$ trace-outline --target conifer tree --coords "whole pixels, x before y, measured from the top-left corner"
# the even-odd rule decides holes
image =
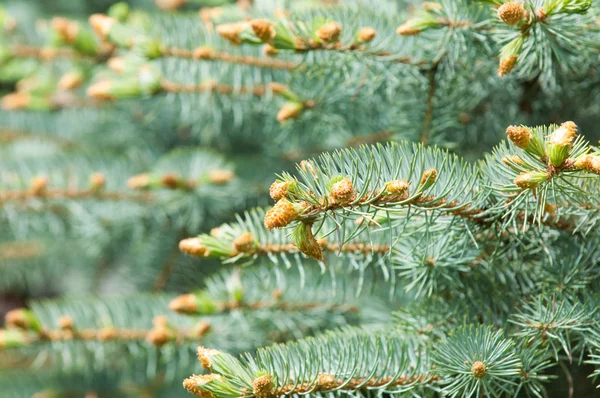
[[[599,4],[590,0],[236,0],[60,0],[49,2],[6,0],[0,3],[0,307],[5,314],[0,334],[0,397],[146,397],[265,398],[286,396],[511,397],[594,397],[600,368],[600,166]]]

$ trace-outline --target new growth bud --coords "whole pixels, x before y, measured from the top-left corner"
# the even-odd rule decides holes
[[[514,68],[515,67],[518,60],[518,55],[510,55],[506,57],[501,59],[500,62],[497,72],[498,77],[502,77],[510,73]]]
[[[434,167],[425,171],[422,176],[419,184],[421,189],[424,190],[428,189],[430,187],[436,182],[437,178],[437,171]]]
[[[515,25],[526,18],[528,14],[524,7],[523,3],[519,1],[511,1],[501,5],[497,11],[498,16],[500,20],[509,25]]]
[[[299,213],[296,206],[291,202],[285,198],[282,198],[270,209],[267,212],[264,219],[264,223],[265,227],[269,229],[285,227],[298,217]]]
[[[506,129],[506,133],[510,141],[518,147],[522,149],[527,149],[533,136],[532,137],[531,131],[528,127],[522,126],[510,126]]]
[[[253,251],[256,247],[256,242],[252,233],[250,232],[246,232],[234,240],[233,243],[234,248],[239,252],[245,253],[249,253]]]
[[[254,33],[262,42],[267,43],[271,41],[275,38],[276,34],[275,29],[269,21],[262,19],[255,19],[250,21],[250,25]]]
[[[554,166],[559,168],[567,158],[572,147],[572,145],[577,135],[577,126],[572,121],[568,121],[561,124],[551,135],[548,142],[546,144],[546,148],[550,162]]]
[[[357,41],[363,43],[368,43],[372,41],[376,36],[376,31],[374,28],[368,27],[364,27],[359,30],[357,37]]]
[[[532,172],[526,172],[521,174],[515,178],[514,183],[519,187],[523,189],[529,189],[534,188],[538,186],[542,183],[548,181],[549,178],[548,173],[544,172],[530,171]]]
[[[342,180],[334,184],[331,188],[329,194],[329,200],[330,204],[342,204],[354,201],[356,198],[357,193],[353,186],[352,181],[348,177],[344,177]]]
[[[334,21],[323,24],[315,33],[319,40],[325,43],[337,42],[341,33],[342,29],[341,25]]]
[[[209,254],[208,250],[199,237],[191,237],[193,238],[188,238],[180,241],[179,246],[180,251],[191,255],[198,256],[205,256]]]
[[[224,169],[216,169],[218,170],[213,170],[209,172],[209,178],[211,183],[218,185],[223,185],[229,182],[235,178],[235,174],[233,171]]]
[[[476,379],[479,379],[484,378],[487,372],[487,368],[486,365],[482,362],[481,361],[477,361],[475,362],[474,362],[471,368],[471,371],[473,375]]]
[[[268,374],[261,376],[252,381],[253,392],[254,398],[269,398],[273,396],[275,388],[272,376]]]

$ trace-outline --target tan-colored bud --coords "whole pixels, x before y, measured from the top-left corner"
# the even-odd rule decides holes
[[[532,138],[531,130],[527,127],[523,126],[515,126],[511,125],[506,129],[506,133],[510,141],[518,147],[522,149],[526,149],[529,145]]]
[[[5,325],[8,327],[24,329],[28,329],[31,325],[30,326],[30,322],[22,308],[18,308],[7,312],[5,316]]]
[[[500,61],[499,67],[497,71],[497,76],[502,77],[510,73],[514,68],[515,67],[518,60],[518,55],[510,55]]]
[[[128,179],[127,184],[129,188],[134,189],[141,189],[148,188],[150,184],[150,179],[151,181],[150,175],[147,173],[141,173],[143,174],[136,175]]]
[[[168,306],[169,310],[179,313],[195,313],[198,307],[196,297],[194,294],[185,294],[175,298],[170,302]]]
[[[374,28],[368,27],[364,27],[359,30],[358,35],[358,40],[363,43],[367,43],[372,41],[376,36],[376,31]]]
[[[317,381],[317,385],[319,390],[324,391],[332,390],[340,385],[337,383],[335,377],[331,374],[322,373],[318,375]]]
[[[288,91],[288,87],[286,85],[276,82],[272,82],[268,84],[269,87],[274,94],[282,94]]]
[[[269,398],[273,396],[275,391],[275,387],[273,381],[272,376],[268,374],[261,376],[252,381],[253,392],[254,398]]]
[[[486,365],[482,362],[481,361],[477,361],[475,362],[474,362],[471,368],[472,373],[475,378],[479,379],[483,378],[486,374],[487,373],[487,369]]]
[[[98,36],[103,39],[107,38],[113,25],[117,22],[114,19],[103,14],[94,14],[89,17],[89,22],[92,27]]]
[[[180,251],[184,252],[191,255],[198,256],[204,256],[208,254],[208,250],[199,237],[194,237],[190,238],[184,239],[180,241],[179,246]]]
[[[43,196],[46,192],[49,182],[48,178],[41,176],[36,176],[31,179],[30,184],[30,188],[33,195],[38,196]]]
[[[214,398],[214,395],[209,391],[201,389],[202,385],[212,382],[217,375],[208,374],[206,375],[194,375],[184,380],[183,385],[186,390],[193,394],[202,398]]]
[[[574,122],[568,121],[561,124],[552,134],[549,141],[550,143],[561,146],[571,146],[577,135],[577,127]]]
[[[161,177],[160,181],[163,186],[170,189],[177,189],[179,186],[180,181],[180,177],[178,175],[171,173],[161,176]]]
[[[63,41],[69,42],[69,34],[68,34],[70,22],[67,18],[61,17],[54,17],[51,21],[51,25],[52,29],[56,31],[56,32],[60,37]]]
[[[158,8],[165,10],[175,10],[183,6],[187,1],[188,0],[155,0],[155,3]]]
[[[261,41],[266,43],[271,41],[276,35],[276,31],[270,22],[266,20],[262,19],[254,19],[250,21],[250,25],[254,33]]]
[[[316,172],[314,167],[310,161],[306,160],[302,160],[299,164],[300,168],[304,171],[306,172],[310,172],[313,176],[316,176]]]
[[[434,167],[423,172],[420,182],[420,185],[430,185],[437,180],[437,171]]]
[[[574,166],[600,175],[600,156],[590,154],[586,154],[581,156],[575,161]]]
[[[64,330],[73,330],[74,326],[74,322],[72,318],[70,316],[64,315],[66,316],[61,316],[58,320],[58,325],[59,329]]]
[[[11,93],[4,96],[2,98],[0,101],[0,107],[5,110],[16,110],[25,109],[29,106],[31,99],[29,94],[25,92],[14,92],[16,93]]]
[[[525,19],[528,13],[525,9],[523,4],[519,1],[513,1],[502,4],[498,9],[497,12],[499,18],[505,23],[509,25],[514,25]]]
[[[328,43],[333,42],[337,42],[341,33],[342,29],[341,25],[334,21],[323,24],[315,33],[316,35],[322,42]]]
[[[201,364],[205,369],[210,370],[212,366],[211,358],[217,355],[219,355],[222,353],[220,351],[213,349],[209,349],[202,346],[197,347],[197,356]]]
[[[121,74],[125,71],[125,64],[126,66],[125,58],[121,57],[112,57],[107,61],[107,65],[109,69],[116,73]]]
[[[385,189],[388,193],[393,194],[402,194],[406,192],[409,188],[410,187],[410,183],[406,181],[402,180],[392,180],[394,181],[390,181],[385,184]]]
[[[263,52],[265,56],[272,57],[276,56],[279,52],[275,47],[269,44],[266,44],[263,48]]]
[[[334,184],[330,190],[329,197],[329,201],[333,203],[345,203],[350,202],[356,199],[356,192],[351,181],[348,177],[344,177],[342,180]]]
[[[107,327],[97,331],[97,339],[104,342],[106,341],[115,340],[118,336],[118,331],[113,327]]]
[[[324,258],[323,253],[323,246],[315,238],[312,231],[312,225],[307,225],[305,228],[305,237],[304,235],[299,243],[298,241],[298,248],[301,252],[307,256],[315,259],[322,262]]]
[[[73,72],[67,72],[60,78],[58,83],[58,87],[63,90],[71,90],[80,86],[83,82],[83,77],[81,73]]]
[[[524,164],[523,160],[520,157],[516,156],[509,155],[502,158],[502,161],[505,165],[509,166],[513,166],[511,165],[515,164],[520,166]]]
[[[434,2],[424,2],[422,5],[423,10],[427,11],[428,12],[441,11],[442,8],[441,4]]]
[[[281,228],[286,226],[298,217],[298,213],[295,208],[293,204],[285,198],[282,198],[270,209],[267,212],[264,219],[264,224],[266,228],[270,229],[277,228]]]
[[[219,169],[217,170],[213,170],[209,172],[209,178],[212,184],[221,185],[225,184],[229,182],[235,178],[235,174],[233,171],[224,169]]]
[[[193,58],[196,59],[209,59],[213,57],[214,52],[212,49],[205,47],[197,47],[193,52]]]
[[[548,181],[548,175],[543,172],[538,172],[532,171],[534,172],[526,172],[519,175],[514,179],[514,183],[519,187],[525,189],[529,189],[534,188],[538,186],[543,182]]]
[[[411,36],[419,34],[421,30],[414,27],[412,19],[408,19],[405,23],[401,25],[396,29],[396,33],[399,35],[406,36]]]
[[[146,338],[147,342],[157,347],[161,347],[171,340],[172,336],[171,332],[168,328],[164,327],[155,327],[148,332]]]
[[[198,337],[204,336],[211,328],[212,327],[210,322],[206,320],[201,320],[195,325],[194,330],[195,335]]]
[[[106,176],[102,173],[96,172],[98,173],[93,173],[90,177],[90,185],[92,189],[93,190],[97,190],[105,186],[106,180]]]
[[[544,22],[547,17],[548,16],[546,12],[543,8],[540,8],[535,11],[535,13],[536,19],[540,22]]]
[[[300,115],[302,109],[302,105],[294,102],[288,102],[283,105],[278,112],[276,117],[279,122],[284,122],[291,119],[295,118]]]
[[[237,45],[241,44],[242,41],[240,37],[240,33],[248,28],[248,23],[244,21],[240,22],[237,22],[218,25],[216,29],[217,33],[231,43]]]
[[[253,251],[255,247],[255,240],[253,235],[251,232],[247,232],[239,236],[235,240],[234,238],[233,244],[234,248],[239,252],[248,253]]]
[[[115,97],[111,94],[112,86],[112,82],[109,80],[103,80],[98,82],[97,82],[88,87],[87,92],[88,96],[95,99],[104,101],[111,100]]]
[[[270,195],[273,200],[278,201],[283,198],[288,196],[288,188],[294,183],[291,181],[283,181],[275,180],[270,187],[269,191]]]

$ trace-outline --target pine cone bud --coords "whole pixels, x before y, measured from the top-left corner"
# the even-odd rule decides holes
[[[550,138],[550,142],[557,145],[564,146],[571,146],[577,135],[577,127],[574,122],[568,121],[561,124],[560,127],[553,132]]]
[[[288,87],[286,85],[276,82],[272,82],[268,84],[269,87],[274,94],[282,94],[288,91]]]
[[[254,33],[262,42],[267,43],[271,41],[275,37],[276,33],[274,28],[270,22],[266,20],[262,19],[255,19],[250,21],[250,25]]]
[[[544,172],[538,172],[532,171],[530,172],[521,173],[521,174],[515,178],[514,183],[519,187],[525,189],[529,189],[534,188],[538,186],[542,183],[548,180],[548,174]]]
[[[434,167],[423,172],[420,182],[420,187],[421,185],[422,189],[426,189],[430,187],[436,182],[437,178],[437,171]]]
[[[197,349],[197,356],[201,364],[205,369],[210,370],[211,370],[212,364],[212,363],[211,359],[216,356],[221,354],[221,352],[217,350],[213,349],[208,349],[200,345]]]
[[[194,332],[195,336],[200,337],[205,335],[211,328],[212,327],[210,323],[206,320],[201,320],[196,324],[194,328]]]
[[[231,43],[239,46],[242,42],[240,35],[248,26],[247,22],[237,22],[218,25],[216,29],[217,33]]]
[[[128,179],[127,184],[129,188],[134,189],[144,189],[149,187],[151,182],[150,175],[146,173],[144,173],[132,177]]]
[[[521,171],[521,169],[517,166],[521,166],[525,163],[523,161],[520,157],[516,156],[513,156],[509,155],[502,158],[502,162],[507,166],[516,171]]]
[[[515,67],[518,60],[518,55],[511,55],[503,59],[501,59],[499,67],[497,71],[497,73],[498,77],[502,77],[510,73],[514,68]]]
[[[600,156],[590,154],[586,154],[581,156],[575,161],[574,166],[600,175]]]
[[[401,25],[396,29],[396,33],[399,35],[406,36],[410,36],[419,34],[422,31],[419,29],[414,27],[414,23],[412,19],[408,19],[405,23]]]
[[[268,374],[261,376],[256,379],[252,381],[253,392],[254,398],[269,398],[273,396],[275,391],[275,387],[273,381],[272,376]]]
[[[521,21],[526,18],[528,13],[525,9],[523,3],[516,1],[513,1],[502,4],[498,9],[497,12],[499,18],[505,23],[509,25],[513,25],[517,24]]]
[[[72,90],[80,86],[83,82],[83,77],[81,73],[75,72],[67,72],[59,79],[58,83],[58,87],[63,90]]]
[[[108,327],[98,330],[97,335],[97,339],[100,341],[104,342],[114,340],[118,337],[118,331],[113,327]]]
[[[96,33],[101,39],[105,40],[107,39],[112,27],[116,21],[114,19],[107,16],[103,14],[94,14],[89,17],[89,22],[92,27]]]
[[[177,297],[170,302],[168,308],[172,311],[179,313],[192,314],[197,311],[197,305],[196,296],[193,294],[186,294]]]
[[[339,386],[334,376],[335,375],[322,373],[318,375],[317,381],[317,385],[319,390],[324,391],[332,390],[335,388]]]
[[[98,82],[97,82],[87,88],[87,95],[92,98],[103,101],[106,101],[114,99],[112,92],[113,84],[110,80],[103,80]]]
[[[474,362],[471,368],[472,373],[475,378],[479,379],[483,378],[486,374],[487,373],[487,369],[486,365],[482,362],[481,361],[477,361],[475,362]]]
[[[235,177],[235,173],[230,170],[222,169],[217,169],[219,170],[214,170],[210,171],[209,176],[211,183],[218,185],[222,185],[227,183],[234,179]]]
[[[160,181],[163,186],[169,189],[177,189],[179,186],[180,182],[180,178],[177,174],[169,173],[171,174],[166,174],[161,177]]]
[[[234,240],[233,243],[234,248],[239,252],[246,253],[252,252],[256,248],[256,243],[253,234],[250,232],[246,232]]]
[[[201,388],[203,386],[207,384],[212,382],[218,375],[208,374],[206,375],[194,375],[184,380],[183,385],[186,390],[195,395],[204,398],[214,398],[214,396],[211,392]]]
[[[313,176],[316,176],[316,172],[314,167],[310,161],[306,160],[302,160],[299,164],[299,166],[302,170],[306,172],[310,172]]]
[[[148,332],[146,338],[147,342],[157,347],[161,347],[171,340],[172,340],[174,336],[170,330],[165,327],[160,326],[152,329]]]
[[[109,69],[116,73],[121,74],[125,71],[126,65],[126,63],[125,58],[121,57],[112,57],[107,61],[107,65]]]
[[[31,98],[29,94],[25,92],[16,92],[14,93],[8,94],[2,97],[0,101],[0,107],[5,110],[17,110],[26,109],[30,106]]]
[[[278,201],[283,198],[288,196],[288,188],[294,183],[291,181],[284,181],[276,180],[270,187],[269,191],[270,195],[273,200]]]
[[[193,54],[193,58],[196,59],[209,59],[213,56],[214,52],[212,49],[205,47],[199,47],[194,50]]]
[[[30,187],[31,191],[34,196],[42,196],[46,193],[49,182],[47,178],[42,176],[36,176],[31,179],[30,183]]]
[[[402,194],[406,192],[410,186],[410,183],[403,180],[392,180],[394,181],[390,181],[385,184],[385,189],[388,193],[393,194]]]
[[[199,237],[193,237],[191,238],[184,239],[180,241],[179,246],[180,251],[191,255],[198,256],[204,256],[208,255],[208,250]]]
[[[315,33],[315,34],[321,41],[326,43],[337,42],[341,33],[342,29],[341,25],[334,21],[323,24]]]
[[[70,316],[64,315],[66,316],[61,316],[58,320],[58,325],[59,329],[64,330],[70,330],[72,331],[74,327],[74,323],[72,318]]]
[[[6,327],[23,329],[25,330],[29,329],[33,326],[31,318],[28,313],[28,310],[23,308],[19,308],[7,312],[5,316],[5,323]]]
[[[90,185],[92,190],[98,190],[104,187],[106,182],[106,177],[101,173],[93,173],[90,177]]]
[[[265,227],[269,229],[285,227],[298,217],[298,213],[293,203],[284,198],[282,198],[270,209],[267,212],[264,219],[264,223]]]
[[[295,102],[286,102],[283,106],[278,112],[276,117],[279,122],[282,123],[288,120],[295,118],[300,115],[303,108],[302,104]]]
[[[347,203],[356,200],[356,192],[351,181],[348,177],[344,177],[342,180],[336,183],[331,187],[329,195],[329,201],[333,203]]]
[[[423,10],[429,12],[437,12],[442,10],[442,8],[441,4],[434,2],[424,2],[422,5]]]
[[[359,30],[358,35],[358,41],[362,43],[367,43],[372,41],[376,36],[376,31],[374,28],[368,27],[364,27]]]
[[[506,129],[506,133],[510,141],[518,147],[522,149],[526,149],[529,145],[532,138],[532,134],[530,129],[524,126],[510,126]]]
[[[315,238],[312,231],[312,224],[305,224],[304,227],[304,234],[297,243],[298,249],[304,254],[309,257],[314,258],[319,261],[323,261],[323,247]]]
[[[175,10],[183,6],[187,1],[188,0],[156,0],[154,1],[157,7],[164,10]]]
[[[273,46],[269,44],[266,44],[263,49],[263,52],[265,56],[272,57],[276,56],[279,52],[278,49]]]

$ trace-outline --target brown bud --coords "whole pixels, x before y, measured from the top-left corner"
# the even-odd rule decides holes
[[[344,177],[342,180],[336,183],[331,187],[329,195],[329,201],[333,203],[345,203],[353,201],[356,199],[356,191],[353,186],[351,181],[348,177]]]
[[[368,27],[364,27],[359,30],[358,35],[358,40],[363,43],[367,43],[372,41],[375,37],[376,35],[376,31],[374,28]]]
[[[104,187],[104,186],[106,182],[106,178],[103,173],[96,172],[98,173],[93,173],[90,177],[90,185],[92,189],[93,190],[97,190]]]
[[[342,29],[341,25],[338,23],[333,21],[324,24],[315,32],[316,36],[323,42],[328,43],[333,42],[337,42],[341,33]]]
[[[184,380],[183,385],[186,390],[195,395],[204,398],[214,398],[214,395],[209,391],[201,389],[202,385],[212,382],[219,375],[208,374],[206,375],[194,375]]]
[[[510,73],[514,68],[518,60],[518,55],[511,55],[501,60],[499,67],[497,71],[497,76],[502,77]]]
[[[146,173],[144,173],[132,177],[128,179],[127,184],[129,188],[134,189],[144,189],[149,187],[150,183],[150,175]]]
[[[405,22],[405,23],[401,25],[396,29],[396,33],[399,35],[406,36],[411,36],[419,34],[421,30],[414,27],[413,25],[413,21],[410,19]]]
[[[294,183],[291,181],[284,181],[276,180],[270,187],[269,191],[270,195],[273,200],[278,201],[283,198],[288,196],[288,188]]]
[[[251,232],[247,232],[239,236],[233,241],[233,245],[235,249],[239,252],[246,253],[252,252],[254,250],[256,243],[253,235]]]
[[[214,52],[212,49],[205,47],[197,47],[193,52],[193,58],[196,59],[209,59],[213,56]]]
[[[547,173],[541,172],[537,172],[534,171],[522,173],[515,178],[514,183],[519,187],[525,189],[529,189],[534,188],[538,186],[543,182],[547,181],[548,177]]]
[[[112,57],[107,61],[107,65],[109,69],[116,73],[121,74],[125,71],[125,65],[126,63],[124,58],[122,57]]]
[[[281,123],[299,116],[303,108],[301,104],[294,102],[288,102],[283,105],[278,112],[276,118]]]
[[[502,162],[506,165],[508,166],[512,166],[512,164],[515,164],[520,166],[524,164],[523,160],[519,157],[517,156],[513,156],[509,155],[502,158]]]
[[[275,389],[274,383],[271,375],[267,374],[257,378],[251,382],[253,389],[253,394],[255,398],[269,398],[273,396]]]
[[[28,329],[31,325],[29,320],[26,314],[22,308],[18,308],[7,312],[5,316],[5,325],[8,327],[24,329]]]
[[[179,246],[180,251],[191,255],[198,256],[204,256],[208,254],[208,250],[199,237],[193,237],[191,238],[184,239],[180,241]]]
[[[334,376],[335,375],[323,373],[318,375],[317,382],[318,389],[321,391],[325,391],[332,390],[335,388],[339,386]]]
[[[83,76],[79,73],[75,72],[66,72],[60,79],[58,83],[58,87],[63,90],[71,90],[78,87],[82,84],[83,80]]]
[[[442,7],[441,4],[434,2],[424,2],[422,5],[423,10],[427,11],[428,12],[434,12],[441,11]]]
[[[219,170],[214,170],[209,173],[209,178],[212,184],[221,185],[225,184],[229,182],[233,179],[235,178],[235,173],[230,170],[222,169],[217,169]]]
[[[315,238],[312,231],[312,224],[310,224],[305,226],[305,237],[304,235],[299,243],[298,241],[298,248],[301,252],[307,256],[315,259],[319,261],[323,261],[323,247]]]
[[[17,92],[9,94],[2,97],[0,101],[0,107],[5,110],[16,110],[25,109],[29,106],[30,102],[30,95],[25,92]]]
[[[509,25],[513,25],[518,24],[521,20],[525,19],[528,13],[525,9],[523,4],[519,1],[513,1],[502,4],[498,9],[497,12],[499,18],[504,22]]]
[[[286,85],[276,82],[272,82],[268,84],[269,87],[274,94],[282,94],[288,91],[288,87]]]
[[[521,126],[510,126],[506,129],[506,133],[510,141],[514,143],[518,147],[522,149],[526,149],[529,145],[532,138],[531,130],[527,127]]]
[[[201,364],[205,369],[210,370],[212,366],[211,358],[216,355],[220,355],[220,351],[213,349],[209,349],[202,346],[197,347],[197,356]]]
[[[590,154],[586,154],[581,156],[575,161],[574,166],[600,175],[600,156]]]
[[[47,178],[42,176],[36,176],[31,179],[30,183],[30,187],[31,191],[34,196],[42,196],[46,193],[47,187],[49,182]]]
[[[264,219],[264,224],[266,228],[270,229],[277,228],[281,228],[287,226],[291,222],[298,217],[298,213],[295,208],[293,204],[285,198],[282,198],[270,209],[267,212]]]
[[[64,330],[73,330],[74,326],[74,324],[73,319],[69,316],[64,315],[66,316],[61,316],[58,321],[58,325],[59,329]]]
[[[180,177],[176,174],[170,173],[171,174],[166,174],[161,177],[161,184],[165,187],[171,189],[177,189],[179,186],[180,181]]]
[[[183,6],[187,1],[188,0],[154,0],[155,3],[158,8],[165,10],[175,10]]]
[[[114,19],[107,16],[103,14],[94,14],[89,17],[89,22],[92,27],[98,36],[102,39],[106,39],[108,36],[113,25],[116,21]]]
[[[192,314],[196,312],[198,307],[196,297],[194,294],[186,294],[177,297],[170,302],[168,308],[172,311],[179,313],[185,313]]]
[[[240,37],[240,33],[245,30],[248,26],[247,22],[243,21],[241,22],[237,22],[218,25],[216,29],[217,33],[221,36],[226,39],[231,43],[237,45],[241,44],[242,41]]]
[[[98,100],[105,101],[112,100],[114,97],[111,92],[112,90],[112,82],[108,80],[103,80],[93,84],[87,88],[87,96]]]
[[[263,52],[265,56],[272,57],[276,56],[277,55],[279,51],[273,46],[269,44],[266,44],[263,48]]]
[[[194,330],[195,335],[198,337],[204,336],[211,328],[211,323],[206,320],[201,320],[195,325]]]
[[[471,368],[472,373],[475,378],[479,379],[483,378],[486,374],[487,373],[487,369],[486,365],[482,362],[481,361],[477,361],[475,362],[474,362]]]
[[[410,183],[403,180],[392,180],[394,181],[390,181],[385,184],[385,189],[388,193],[393,194],[402,194],[406,192],[410,186]]]
[[[250,25],[254,33],[261,41],[266,43],[270,41],[275,37],[276,33],[274,28],[270,22],[266,20],[262,19],[255,19],[250,21]]]
[[[160,347],[164,345],[171,340],[172,334],[168,328],[164,327],[156,327],[152,329],[147,333],[146,339],[149,343],[155,346]]]
[[[577,127],[573,121],[568,121],[561,124],[552,134],[549,141],[550,142],[556,145],[563,146],[571,146],[577,135]]]
[[[420,185],[429,185],[437,179],[437,171],[434,167],[423,172],[420,182]]]

